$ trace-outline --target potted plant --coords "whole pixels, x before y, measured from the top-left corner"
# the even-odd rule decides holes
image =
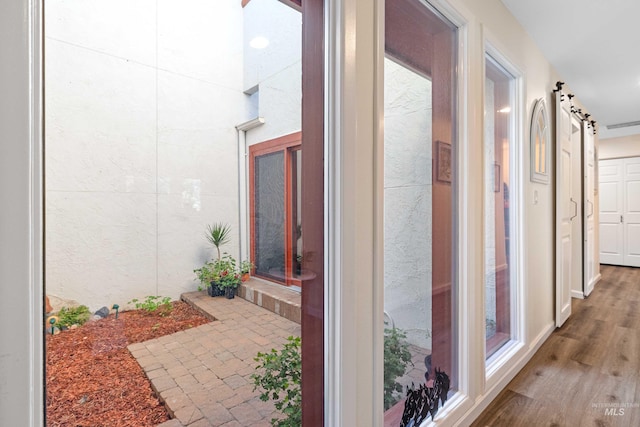
[[[236,291],[241,282],[241,278],[239,274],[234,272],[230,272],[222,276],[218,285],[224,292],[225,297],[228,299],[234,299]]]
[[[201,268],[194,270],[196,277],[202,284],[206,286],[209,295],[213,297],[225,295],[230,299],[235,295],[235,290],[241,282],[241,273],[236,264],[236,260],[225,252],[220,259],[208,262]]]
[[[240,272],[236,266],[236,260],[228,254],[225,253],[221,258],[221,259],[214,262],[214,270],[212,287],[215,283],[223,292],[227,299],[231,299],[234,298],[236,289],[241,284],[241,276]]]
[[[215,297],[224,295],[224,291],[219,287],[216,281],[217,277],[216,270],[216,265],[217,261],[211,261],[206,263],[200,268],[194,270],[196,277],[200,282],[207,290],[209,296]],[[199,287],[199,290],[202,290],[202,287]]]
[[[211,278],[211,287],[219,289],[219,293],[214,296],[221,295],[225,295],[229,300],[235,296],[236,289],[240,284],[240,272],[236,266],[236,260],[231,255],[224,253],[220,259],[212,262],[213,268]]]
[[[255,266],[250,260],[246,260],[241,262],[240,266],[240,270],[241,278],[242,282],[245,282],[249,280],[251,271],[252,271]]]
[[[225,223],[215,223],[211,225],[207,225],[207,230],[205,234],[206,239],[216,248],[217,254],[217,258],[204,264],[201,268],[194,270],[196,277],[206,288],[209,295],[213,297],[225,295],[225,286],[221,286],[221,278],[232,270],[237,275],[235,259],[227,254],[221,255],[220,247],[229,242],[231,229],[229,225]]]

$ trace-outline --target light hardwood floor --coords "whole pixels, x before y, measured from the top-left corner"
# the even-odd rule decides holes
[[[508,385],[471,426],[514,427],[562,426],[575,427],[597,426],[640,427],[640,292],[640,268],[617,267],[601,265],[602,278],[588,298],[583,300],[573,299],[572,314],[563,327],[555,331],[525,367]]]

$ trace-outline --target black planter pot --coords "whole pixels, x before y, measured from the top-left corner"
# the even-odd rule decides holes
[[[225,297],[228,299],[232,299],[235,297],[235,293],[236,289],[231,287],[227,287],[224,291]]]
[[[222,296],[226,294],[225,293],[224,289],[220,288],[218,284],[214,281],[213,280],[208,288],[207,286],[208,295],[212,297]]]

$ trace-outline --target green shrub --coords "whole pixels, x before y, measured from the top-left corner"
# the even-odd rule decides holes
[[[69,327],[73,325],[82,325],[88,321],[91,317],[91,313],[87,307],[83,305],[79,306],[70,308],[62,307],[58,314],[59,319],[56,326],[63,327]]]
[[[401,394],[403,390],[402,385],[395,380],[405,374],[407,365],[412,364],[411,357],[406,339],[406,335],[401,329],[395,328],[385,328],[384,333],[384,407],[385,411],[395,404],[402,396]]]
[[[275,418],[271,420],[271,425],[275,427],[298,427],[302,425],[301,367],[301,338],[290,336],[280,352],[274,349],[267,353],[259,352],[254,360],[259,363],[256,369],[263,369],[263,374],[251,374],[254,382],[254,391],[259,388],[263,390],[260,396],[261,401],[273,400],[276,409],[286,417],[281,419]]]
[[[144,310],[149,313],[155,312],[160,309],[159,315],[163,316],[167,316],[172,310],[171,299],[170,297],[152,296],[147,296],[145,300],[141,302],[136,298],[135,298],[127,303],[131,304],[135,304],[136,309],[140,309]]]

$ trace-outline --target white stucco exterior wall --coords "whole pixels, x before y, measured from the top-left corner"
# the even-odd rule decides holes
[[[239,0],[176,2],[165,0],[147,0],[132,3],[122,0],[61,1],[46,3],[46,104],[47,292],[97,308],[115,303],[124,304],[132,298],[155,294],[176,298],[183,292],[197,288],[192,271],[214,254],[204,238],[205,225],[219,220],[238,228],[237,135],[233,126],[248,119],[248,96],[243,93],[242,61],[243,47],[242,9]],[[224,250],[237,253],[237,236]]]
[[[246,132],[246,145],[251,145],[296,132],[301,131],[302,71],[301,65],[302,49],[302,16],[300,12],[277,0],[252,0],[243,8],[244,30],[244,90],[250,92],[257,101],[257,116],[264,118],[265,124]],[[257,49],[250,46],[250,42],[257,36],[265,37],[269,42],[268,46],[262,49]]]
[[[277,0],[251,0],[243,9],[244,31],[244,90],[250,90],[275,74],[301,60],[302,38],[302,16],[300,12]],[[267,39],[269,45],[262,49],[251,48],[250,43],[258,36]]]
[[[432,282],[432,103],[431,81],[385,57],[384,64],[384,226],[384,308],[397,327],[405,331],[409,343],[431,350]]]

